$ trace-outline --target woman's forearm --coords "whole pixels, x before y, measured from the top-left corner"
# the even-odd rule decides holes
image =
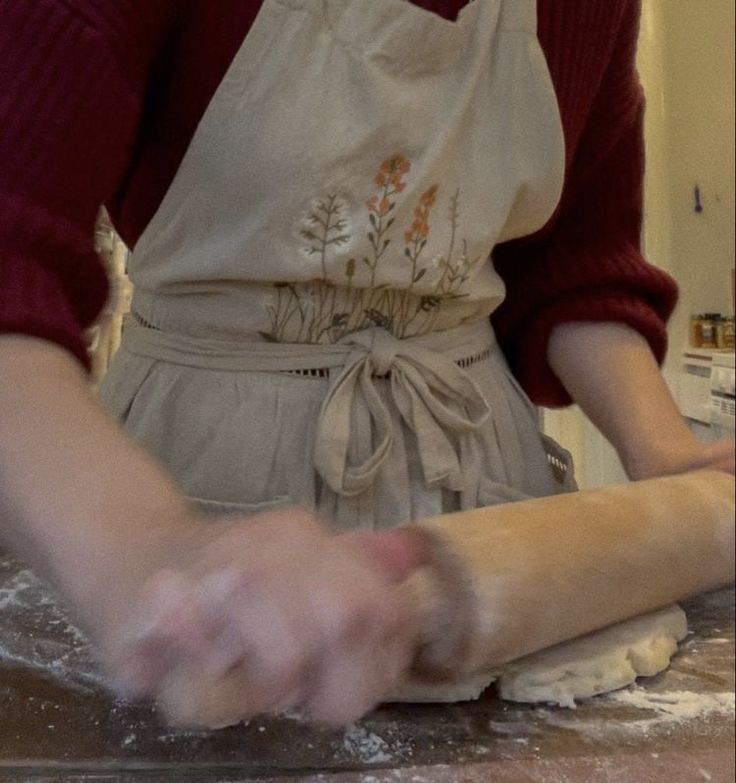
[[[169,536],[180,534],[189,523],[186,505],[166,473],[135,444],[103,410],[88,387],[87,381],[76,360],[63,350],[42,340],[18,336],[1,336],[0,347],[0,541],[28,561],[63,592],[86,621],[104,603],[133,584],[146,560],[146,554]]]
[[[674,471],[702,448],[681,416],[647,343],[637,332],[622,324],[577,322],[560,325],[552,334],[548,348],[548,358],[550,365],[574,400],[616,449],[630,478],[640,478]]]

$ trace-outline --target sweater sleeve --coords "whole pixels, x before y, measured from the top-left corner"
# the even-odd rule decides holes
[[[500,246],[494,256],[496,267],[507,287],[507,298],[492,318],[496,332],[513,372],[535,403],[551,407],[568,405],[573,401],[547,363],[547,345],[552,331],[560,324],[573,321],[625,323],[646,337],[657,360],[662,362],[667,348],[666,323],[676,303],[677,289],[671,278],[645,260],[640,250],[643,198],[643,94],[634,65],[638,27],[638,2],[627,1],[616,32],[606,31],[615,40],[583,124],[577,131],[568,116],[566,131],[568,161],[566,181],[558,211],[547,226],[536,235]],[[563,119],[581,91],[574,75],[585,61],[570,40],[556,42],[557,57],[548,57],[558,91]]]
[[[94,226],[99,207],[117,191],[132,157],[145,94],[146,75],[168,18],[170,0],[0,0],[0,239],[0,332],[37,336],[63,346],[88,367],[84,331],[94,320],[108,296],[106,274],[94,251]]]

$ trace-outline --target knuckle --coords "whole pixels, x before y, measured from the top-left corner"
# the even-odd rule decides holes
[[[350,602],[341,608],[336,618],[335,629],[337,636],[342,640],[349,642],[361,642],[374,636],[383,623],[382,616],[382,609],[376,602],[366,599]]]
[[[276,674],[279,680],[289,684],[289,687],[301,682],[308,667],[308,659],[305,651],[299,644],[294,646],[282,652],[278,661]]]

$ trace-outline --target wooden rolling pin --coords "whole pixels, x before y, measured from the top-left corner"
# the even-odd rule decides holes
[[[734,581],[734,478],[727,474],[708,470],[444,515],[424,521],[417,529],[428,531],[433,563],[412,576],[403,586],[418,607],[420,630],[414,674],[426,680],[449,679],[490,669],[525,655],[702,592],[726,585]]]

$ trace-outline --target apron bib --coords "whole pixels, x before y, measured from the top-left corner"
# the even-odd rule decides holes
[[[537,36],[534,0],[471,0],[454,23],[403,0],[266,0],[198,127],[170,189],[136,247],[130,262],[135,320],[126,326],[122,347],[104,385],[103,396],[139,440],[164,461],[189,494],[212,502],[220,510],[254,508],[285,501],[315,504],[337,527],[388,526],[429,514],[560,490],[536,426],[534,411],[511,377],[491,333],[487,318],[503,299],[504,287],[489,258],[496,243],[534,232],[548,220],[558,202],[564,170],[564,143],[554,92]]]

